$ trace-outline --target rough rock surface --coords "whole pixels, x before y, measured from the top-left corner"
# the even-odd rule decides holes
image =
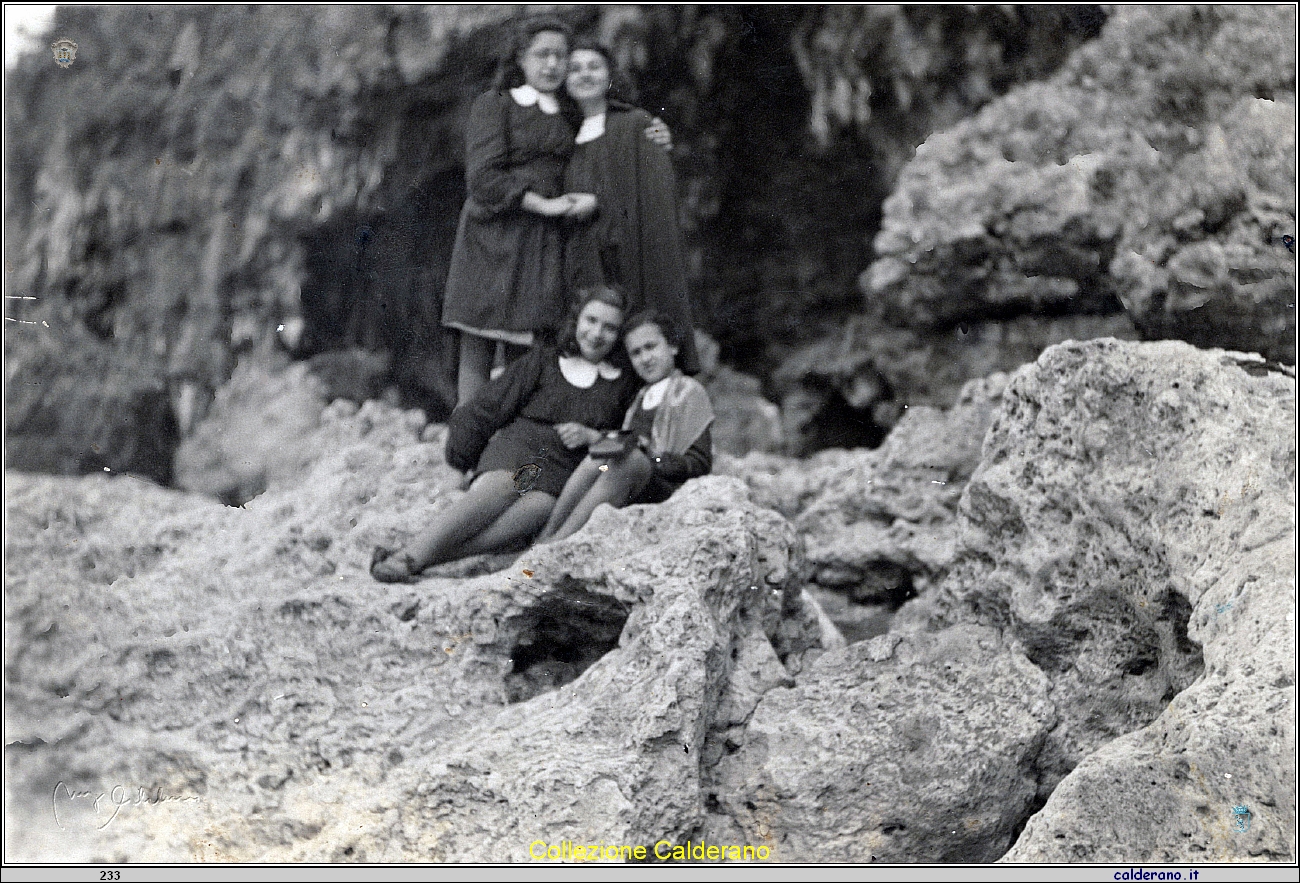
[[[828,605],[828,614],[851,637],[860,633],[857,620],[862,613],[875,620],[881,611],[862,611],[857,605],[896,605],[933,585],[951,562],[956,548],[957,504],[966,483],[979,461],[980,447],[1007,378],[1003,374],[967,383],[954,406],[945,412],[931,407],[908,408],[880,449],[826,450],[806,460],[755,454],[740,458],[719,458],[714,471],[744,478],[757,502],[781,512],[793,521],[806,546],[806,581],[813,586],[844,596],[842,602]]]
[[[976,621],[994,625],[1049,677],[1059,718],[1039,762],[1045,792],[1072,769],[1008,856],[1011,860],[1117,861],[1295,860],[1295,379],[1253,355],[1196,349],[1183,343],[1134,344],[1096,341],[1055,346],[1010,381],[984,447],[983,458],[962,499],[958,558],[938,591],[904,608],[896,624],[906,629]],[[1248,834],[1231,831],[1233,806],[1247,805],[1255,817]]]
[[[1047,678],[1022,655],[1004,648],[996,629],[962,626],[939,633],[907,637],[885,635],[821,657],[797,686],[772,690],[761,699],[738,750],[720,763],[715,784],[719,806],[736,821],[748,842],[770,842],[774,858],[781,861],[900,862],[989,862],[1001,857],[1033,803],[1037,789],[1035,761],[1054,719]]]
[[[11,799],[9,857],[87,861],[524,859],[532,839],[604,833],[641,840],[686,837],[704,818],[701,765],[721,753],[719,734],[743,723],[764,690],[788,680],[821,652],[823,623],[795,585],[799,546],[785,520],[750,503],[742,483],[720,476],[695,482],[670,506],[600,510],[588,532],[527,554],[503,569],[472,578],[431,577],[417,586],[381,586],[364,573],[373,545],[399,542],[455,494],[460,476],[441,462],[443,429],[383,405],[336,402],[302,447],[312,465],[296,479],[273,479],[268,490],[239,509],[120,476],[70,480],[9,475],[6,574],[9,602],[7,757]]]
[[[1294,856],[1294,377],[1253,355],[1101,340],[1057,346],[1009,381],[993,380],[950,414],[909,413],[870,468],[900,478],[850,492],[844,468],[863,452],[823,452],[801,476],[781,457],[749,455],[742,482],[723,475],[691,483],[670,506],[603,509],[570,541],[402,586],[379,586],[363,573],[372,546],[397,543],[461,491],[440,453],[444,429],[380,404],[333,403],[301,446],[311,465],[238,509],[113,475],[74,480],[8,475],[7,610],[9,857],[37,859],[394,861],[526,857],[530,842],[594,837],[766,843],[783,860],[993,860],[1039,803],[1008,860],[1291,860]],[[800,586],[803,542],[766,502],[795,517],[861,506],[862,521],[946,508],[951,501],[932,474],[968,475],[996,394],[999,402],[978,466],[961,497],[949,574],[904,608],[894,633],[845,647]],[[1251,810],[1250,832],[1231,830],[1236,806]]]
[[[243,503],[264,492],[271,480],[290,481],[310,466],[312,451],[303,445],[316,430],[326,403],[326,386],[310,373],[308,363],[269,365],[263,360],[248,360],[237,366],[229,382],[218,389],[210,411],[176,450],[175,483],[183,489],[216,497],[235,506]]]
[[[772,382],[779,399],[786,438],[786,454],[803,455],[828,447],[875,447],[907,407],[922,405],[946,409],[956,405],[966,384],[998,372],[1008,372],[1036,359],[1047,346],[1066,341],[1110,337],[1135,340],[1140,336],[1127,315],[1019,316],[1013,319],[973,321],[935,331],[917,326],[898,329],[870,312],[850,319],[839,332],[818,343],[797,350],[783,361]]]
[[[1201,345],[1227,346],[1294,363],[1295,258],[1281,238],[1295,229],[1295,7],[1117,7],[1098,39],[1084,46],[1050,80],[1021,87],[919,147],[888,200],[875,246],[878,258],[862,277],[863,290],[898,324],[919,323],[938,326],[1032,311],[1063,313],[1114,312],[1121,301],[1146,336],[1183,335]]]
[[[762,690],[787,678],[764,628],[765,619],[780,612],[789,577],[794,534],[777,515],[748,507],[742,485],[730,479],[709,479],[683,490],[680,505],[603,512],[574,542],[532,550],[516,564],[534,574],[520,584],[526,594],[513,617],[505,610],[494,611],[500,646],[536,637],[538,616],[564,620],[579,635],[603,616],[618,624],[608,634],[618,645],[574,682],[496,715],[435,756],[422,758],[407,802],[409,816],[431,830],[445,829],[433,856],[445,860],[526,860],[531,840],[652,844],[659,839],[685,842],[704,817],[701,771],[711,731],[745,723]],[[741,658],[750,664],[733,678],[733,667]]]

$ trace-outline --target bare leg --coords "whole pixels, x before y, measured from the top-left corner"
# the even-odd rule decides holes
[[[551,539],[558,540],[566,538],[579,530],[588,520],[598,505],[608,503],[619,509],[644,489],[652,474],[652,466],[648,458],[638,450],[630,453],[620,460],[611,463],[608,470],[599,474],[595,482],[555,532]]]
[[[414,538],[405,548],[374,569],[385,574],[404,575],[407,569],[402,558],[408,555],[413,563],[412,572],[417,573],[429,565],[455,559],[471,553],[464,552],[465,544],[492,524],[519,499],[510,473],[499,469],[479,476],[466,493],[437,515],[433,524]]]
[[[604,460],[598,461],[588,457],[582,461],[566,483],[558,500],[555,505],[545,526],[535,541],[541,543],[549,541],[602,474],[601,466],[606,464]]]
[[[460,354],[457,379],[458,395],[457,404],[462,404],[468,401],[487,383],[496,351],[496,341],[486,338],[462,332],[460,339]]]
[[[458,557],[509,551],[531,539],[544,524],[555,503],[555,498],[548,494],[537,491],[531,491],[521,496],[489,526],[463,544],[458,553]]]

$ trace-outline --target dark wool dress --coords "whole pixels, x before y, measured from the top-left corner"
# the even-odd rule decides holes
[[[522,107],[508,93],[488,92],[475,99],[467,125],[466,178],[468,197],[461,214],[444,293],[442,324],[484,337],[527,343],[534,332],[557,329],[565,314],[563,283],[563,242],[559,221],[522,210],[520,201],[528,190],[550,199],[561,194],[565,162],[572,151],[574,132],[561,114],[547,115],[536,106]]]
[[[591,222],[572,225],[566,249],[566,275],[571,290],[602,282],[620,285],[629,300],[628,316],[643,309],[658,309],[673,318],[685,333],[693,327],[678,214],[675,176],[667,151],[647,139],[644,132],[653,120],[647,112],[612,101],[607,112],[604,135],[574,147],[564,178],[564,191],[595,193],[599,212]],[[700,371],[693,335],[687,332],[677,357],[677,366],[688,375]]]
[[[566,449],[554,425],[572,421],[597,430],[618,429],[639,383],[631,370],[625,368],[616,380],[598,376],[591,388],[574,387],[561,373],[558,351],[550,347],[534,347],[510,365],[471,400],[455,409],[450,417],[445,460],[456,469],[476,468],[479,473],[503,469],[513,474],[529,463],[540,468],[530,488],[558,497],[566,482],[586,454],[586,448]]]

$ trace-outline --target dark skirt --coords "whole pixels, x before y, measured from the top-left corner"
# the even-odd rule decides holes
[[[502,469],[514,475],[519,491],[536,490],[558,498],[568,479],[586,455],[586,448],[569,449],[564,446],[557,431],[550,425],[519,417],[493,435],[477,464],[477,472],[481,474]]]
[[[444,325],[510,341],[519,333],[552,332],[562,323],[566,308],[563,292],[563,243],[558,225],[552,220],[518,210],[487,218],[479,218],[470,201],[462,212],[444,295],[442,321]]]

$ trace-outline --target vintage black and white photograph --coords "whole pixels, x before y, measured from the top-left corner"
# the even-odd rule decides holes
[[[1278,873],[1296,864],[1296,5],[4,5],[5,863],[403,864],[931,865],[932,879],[956,879],[965,866],[1087,864],[1138,873]]]

